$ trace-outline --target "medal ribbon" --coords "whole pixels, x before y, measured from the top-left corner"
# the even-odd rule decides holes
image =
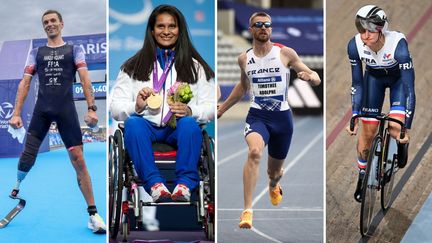
[[[155,92],[155,93],[159,93],[163,85],[167,78],[169,72],[173,64],[174,58],[174,57],[170,55],[168,58],[168,60],[165,64],[165,66],[162,74],[159,80],[158,78],[158,74],[157,57],[156,57],[154,62],[153,77],[153,88]]]
[[[155,93],[159,93],[163,85],[167,78],[169,72],[173,64],[174,58],[174,57],[170,55],[167,62],[165,62],[165,66],[162,74],[160,78],[161,79],[158,79],[158,75],[157,56],[155,57],[153,73],[153,88],[155,92]],[[163,118],[162,122],[166,124],[169,120],[173,114],[170,110],[169,110],[165,117]]]

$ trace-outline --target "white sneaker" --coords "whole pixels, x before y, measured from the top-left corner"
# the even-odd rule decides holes
[[[163,201],[170,198],[171,197],[171,193],[169,191],[163,183],[157,183],[151,187],[151,194],[153,201],[154,202],[158,202]]]
[[[190,190],[186,185],[182,184],[178,184],[175,188],[171,196],[171,197],[173,201],[184,202],[188,202],[190,201],[190,197],[191,195]]]
[[[106,226],[102,218],[99,214],[96,213],[95,215],[91,215],[89,219],[88,226],[88,228],[92,230],[94,232],[92,233],[102,234],[106,233]]]

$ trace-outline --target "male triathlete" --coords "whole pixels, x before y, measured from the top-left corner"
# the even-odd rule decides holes
[[[380,115],[384,100],[386,88],[390,88],[390,109],[389,116],[405,122],[407,129],[411,128],[415,106],[414,77],[414,70],[406,39],[402,33],[388,30],[388,20],[384,10],[374,5],[366,5],[358,10],[355,20],[355,24],[359,33],[348,42],[348,55],[351,63],[352,77],[352,115],[361,114]],[[359,172],[357,187],[353,197],[361,203],[361,188],[367,164],[367,159],[373,138],[377,131],[379,121],[371,118],[362,118],[363,127],[358,139],[357,150],[357,157]],[[403,168],[407,162],[407,150],[409,138],[408,130],[404,139],[399,139],[400,127],[397,123],[390,123],[390,135],[398,140],[398,167]],[[349,134],[353,135],[357,134],[358,125],[357,123],[353,132],[347,127]],[[362,61],[366,66],[363,74]]]
[[[241,71],[241,80],[236,85],[227,100],[219,106],[218,113],[219,117],[241,99],[247,91],[251,91],[251,105],[246,121],[244,135],[249,148],[248,157],[243,170],[244,196],[244,210],[241,215],[239,228],[252,228],[252,195],[256,185],[260,160],[264,147],[268,144],[268,163],[269,191],[271,203],[276,206],[282,199],[282,190],[279,182],[283,174],[282,167],[290,146],[293,129],[292,115],[287,99],[290,76],[290,66],[296,71],[299,78],[309,82],[313,85],[319,85],[321,81],[317,73],[309,69],[300,59],[296,52],[290,48],[270,41],[272,30],[271,18],[266,12],[256,12],[249,19],[249,30],[253,38],[252,48],[238,56],[238,61]]]
[[[25,99],[28,93],[32,76],[37,73],[39,80],[38,97],[28,131],[24,150],[19,160],[16,186],[11,193],[11,197],[17,197],[20,184],[35,163],[39,148],[52,122],[56,122],[63,141],[68,151],[71,162],[77,174],[77,181],[87,203],[90,217],[88,226],[94,233],[105,233],[106,227],[102,218],[98,215],[94,200],[90,176],[83,156],[82,135],[76,110],[73,99],[72,88],[76,72],[78,71],[88,106],[88,112],[85,118],[86,123],[90,126],[95,126],[98,120],[95,112],[97,108],[94,104],[93,91],[86,64],[84,50],[80,47],[67,44],[63,41],[61,33],[64,25],[61,14],[54,10],[47,10],[42,17],[42,23],[48,39],[47,45],[31,50],[24,71],[24,76],[19,85],[15,105],[14,114],[10,121],[10,125],[15,128],[22,128],[21,110]]]

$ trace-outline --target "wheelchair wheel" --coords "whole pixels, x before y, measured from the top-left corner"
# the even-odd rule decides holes
[[[123,137],[121,131],[117,130],[114,135],[115,136],[110,136],[109,143],[109,163],[110,167],[109,180],[109,190],[110,194],[109,199],[109,216],[110,238],[116,239],[119,229],[121,211],[122,201],[123,177],[123,161],[124,157],[123,142]]]
[[[215,171],[214,148],[214,142],[210,136],[209,136],[205,130],[203,132],[203,150],[204,166],[206,169],[208,178],[207,182],[206,191],[206,204],[204,218],[204,229],[208,240],[214,240],[215,232],[215,212],[214,208],[215,202]]]
[[[386,133],[385,138],[385,144],[384,155],[383,157],[385,160],[383,171],[384,171],[383,175],[384,175],[382,180],[381,201],[381,206],[383,210],[384,211],[388,209],[390,205],[391,198],[393,189],[395,174],[394,175],[395,163],[397,155],[393,154],[394,153],[389,154],[389,148],[391,139],[390,135],[387,131]]]
[[[129,219],[127,215],[126,214],[123,218],[122,227],[122,241],[124,242],[128,242],[128,237],[130,232],[129,229]]]
[[[112,209],[114,202],[113,198],[114,194],[113,184],[114,182],[114,175],[113,158],[113,150],[114,138],[111,134],[108,139],[109,145],[109,209]],[[109,220],[111,221],[112,216],[112,212],[113,211],[109,210]]]
[[[367,167],[364,182],[363,180],[362,197],[360,216],[360,231],[362,236],[366,236],[369,231],[373,219],[374,213],[374,206],[375,204],[377,191],[379,187],[377,177],[379,172],[378,169],[381,157],[381,151],[382,137],[376,136],[373,141],[367,164]]]
[[[205,130],[203,132],[203,149],[206,167],[209,177],[208,184],[210,201],[214,203],[215,201],[215,169],[214,148],[214,141],[209,136]]]
[[[215,220],[214,205],[213,203],[209,203],[207,206],[205,217],[204,227],[206,235],[206,238],[211,241],[215,239],[215,223],[214,225]]]

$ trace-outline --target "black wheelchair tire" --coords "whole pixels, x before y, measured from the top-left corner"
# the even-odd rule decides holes
[[[212,139],[204,129],[203,134],[204,147],[204,151],[206,154],[208,171],[209,173],[209,180],[210,194],[210,198],[211,202],[215,202],[215,166],[214,147],[214,143]]]
[[[123,140],[123,136],[121,130],[116,130],[114,137],[114,154],[117,160],[115,160],[113,165],[117,172],[113,182],[113,189],[109,189],[117,196],[113,196],[113,206],[114,207],[110,208],[110,213],[113,214],[112,210],[116,213],[110,217],[110,238],[116,239],[118,234],[120,224],[120,220],[122,207],[122,200],[123,178],[124,151]],[[117,183],[117,188],[114,184]]]

